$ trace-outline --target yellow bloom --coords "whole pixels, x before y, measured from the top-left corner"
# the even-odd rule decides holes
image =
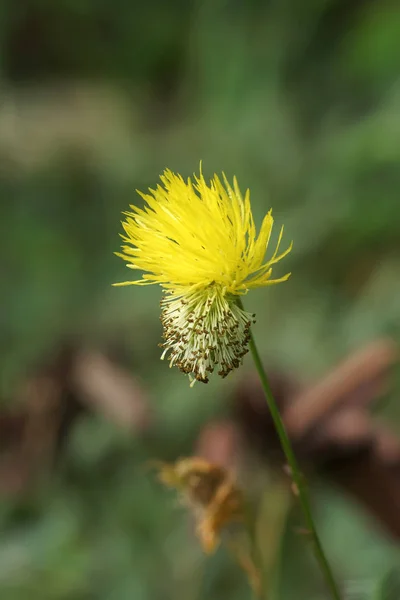
[[[125,260],[129,269],[144,271],[143,278],[115,285],[142,285],[159,283],[167,293],[162,302],[162,319],[165,343],[162,358],[168,354],[171,366],[176,365],[193,379],[208,382],[207,373],[212,372],[216,363],[220,365],[219,375],[225,376],[240,364],[249,340],[249,328],[254,316],[240,309],[234,298],[245,293],[250,289],[286,281],[291,273],[277,279],[272,279],[272,267],[291,251],[291,245],[282,253],[278,254],[283,232],[282,226],[275,251],[270,259],[264,260],[273,225],[271,209],[265,217],[257,237],[251,209],[249,189],[243,199],[235,177],[232,188],[223,174],[223,184],[216,174],[208,186],[202,174],[186,181],[167,169],[161,177],[162,184],[148,194],[139,193],[148,205],[142,209],[133,205],[122,223],[124,230],[122,252],[116,254]]]

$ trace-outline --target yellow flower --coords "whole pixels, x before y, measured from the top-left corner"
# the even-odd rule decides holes
[[[167,169],[161,177],[162,184],[148,194],[139,193],[148,205],[143,208],[132,206],[122,224],[124,230],[122,252],[116,254],[126,261],[129,269],[144,271],[142,278],[114,285],[134,285],[160,284],[166,292],[161,304],[164,331],[163,358],[168,355],[170,366],[176,365],[194,381],[208,382],[207,374],[213,371],[216,364],[220,365],[219,375],[225,376],[240,364],[249,342],[249,329],[254,316],[242,310],[237,304],[237,297],[246,293],[250,289],[286,281],[291,273],[277,279],[272,279],[272,267],[291,251],[291,245],[282,253],[278,254],[283,232],[282,226],[275,251],[270,259],[264,260],[273,225],[272,210],[265,216],[258,237],[251,210],[249,189],[243,199],[235,177],[232,188],[223,174],[223,183],[216,174],[208,186],[202,174],[186,181]]]

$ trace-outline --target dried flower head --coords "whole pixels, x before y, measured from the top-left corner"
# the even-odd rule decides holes
[[[243,522],[245,518],[245,508],[243,494],[236,484],[233,475],[226,470],[203,459],[194,457],[180,459],[174,463],[155,463],[159,470],[159,479],[166,485],[178,490],[182,502],[192,510],[197,524],[196,531],[205,553],[213,553],[218,546],[222,530],[232,523]]]
[[[202,174],[186,181],[167,169],[161,177],[162,184],[148,194],[139,193],[148,204],[142,209],[133,205],[122,223],[124,230],[122,252],[116,254],[125,260],[129,269],[145,271],[141,279],[115,285],[131,285],[161,284],[166,293],[161,303],[164,338],[162,358],[168,356],[171,366],[176,365],[194,381],[208,382],[208,373],[213,372],[215,365],[219,365],[219,374],[223,377],[241,364],[242,358],[248,349],[249,329],[255,317],[238,306],[237,298],[253,288],[275,284],[287,280],[291,273],[277,279],[272,279],[272,267],[291,251],[291,246],[278,254],[283,232],[282,226],[275,251],[270,259],[264,260],[273,225],[271,210],[265,215],[258,237],[252,215],[249,189],[243,198],[235,178],[232,188],[223,174],[223,183],[216,174],[208,185]]]

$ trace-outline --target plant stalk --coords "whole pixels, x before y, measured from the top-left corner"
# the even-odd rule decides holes
[[[298,492],[298,496],[307,529],[309,532],[313,547],[314,553],[324,576],[328,587],[334,600],[341,600],[341,596],[330,566],[323,549],[316,529],[310,506],[307,487],[303,476],[298,465],[291,443],[272,393],[268,378],[261,361],[251,328],[250,329],[250,349],[265,395],[267,404],[277,433],[284,453],[288,462],[294,482]],[[239,298],[238,304],[243,310],[243,304]]]

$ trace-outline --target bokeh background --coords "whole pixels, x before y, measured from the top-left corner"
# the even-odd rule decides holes
[[[186,377],[159,360],[159,288],[112,288],[111,283],[130,279],[122,261],[112,254],[119,249],[120,212],[140,199],[134,190],[153,186],[166,166],[189,177],[202,161],[205,176],[224,170],[230,179],[235,173],[243,189],[250,187],[257,223],[272,205],[277,224],[285,224],[286,241],[295,240],[294,251],[278,269],[294,273],[287,284],[253,292],[246,300],[246,307],[257,313],[256,333],[266,367],[306,384],[326,375],[338,361],[383,336],[396,342],[400,332],[400,216],[400,10],[392,1],[203,0],[199,1],[20,0],[0,3],[0,117],[1,345],[0,596],[6,600],[237,600],[250,597],[246,579],[222,548],[213,558],[203,558],[186,516],[145,467],[148,458],[170,460],[196,452],[199,436],[209,422],[232,423],[237,389],[253,371],[250,357],[235,375],[189,389]],[[399,543],[363,505],[329,479],[312,471],[310,478],[316,519],[328,554],[348,600],[399,599],[400,591],[392,571],[400,560]],[[235,456],[244,454],[248,486],[267,492],[262,520],[266,550],[274,559],[268,598],[322,600],[328,597],[304,537],[295,529],[302,523],[293,498],[271,477],[268,456],[249,459],[249,445],[232,442]],[[400,434],[399,387],[395,378],[375,416]],[[217,428],[205,451],[228,433]],[[371,477],[367,485],[379,491],[380,477]]]

